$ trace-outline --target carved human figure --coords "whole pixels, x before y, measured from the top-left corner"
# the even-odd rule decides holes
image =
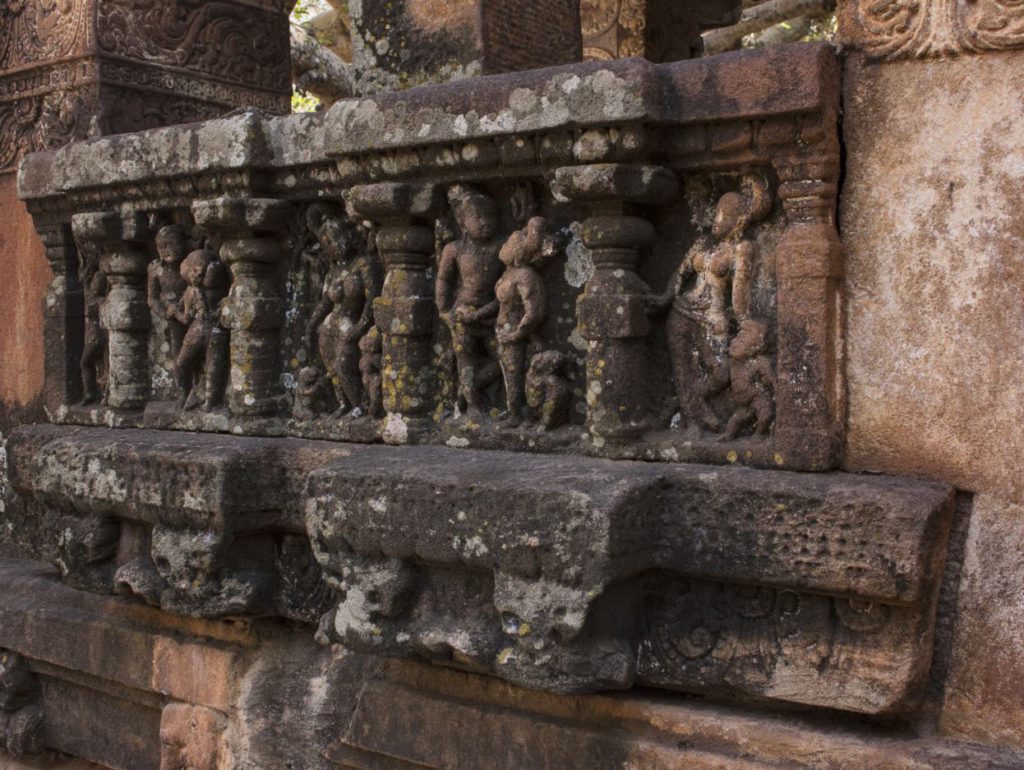
[[[718,202],[712,227],[715,243],[711,248],[699,247],[687,255],[671,279],[666,293],[653,301],[652,310],[670,310],[666,329],[678,405],[685,420],[698,421],[713,432],[721,429],[720,421],[708,403],[707,395],[714,390],[709,384],[728,380],[730,331],[750,316],[753,277],[757,258],[757,244],[746,236],[748,228],[768,214],[772,204],[767,185],[753,175],[744,178],[744,193],[728,192]],[[687,413],[687,407],[696,392],[699,414]]]
[[[362,416],[364,403],[360,365],[360,341],[374,326],[373,301],[380,294],[383,281],[377,260],[368,253],[367,242],[356,225],[340,213],[324,205],[313,205],[308,212],[307,221],[311,230],[316,236],[328,260],[328,273],[324,282],[322,297],[307,326],[307,348],[318,348],[339,404],[335,416]]]
[[[539,429],[546,431],[552,430],[566,423],[569,419],[573,393],[572,383],[568,375],[568,358],[562,353],[555,351],[547,351],[533,355],[526,378],[526,399],[528,404],[535,413]]]
[[[485,390],[499,378],[500,371],[497,361],[495,321],[499,308],[494,289],[502,271],[499,254],[502,244],[498,236],[499,210],[494,200],[485,194],[461,183],[450,188],[448,199],[461,234],[459,238],[443,248],[439,263],[436,285],[436,304],[441,317],[451,331],[458,377],[458,408],[472,418],[480,418],[484,409]]]
[[[363,387],[367,397],[368,411],[369,416],[375,419],[382,419],[385,415],[382,387],[383,383],[382,375],[383,365],[382,338],[377,328],[373,327],[362,338],[359,343],[360,353],[359,366]]]
[[[299,420],[311,420],[323,413],[329,408],[327,404],[332,395],[330,386],[322,371],[318,367],[312,366],[302,367],[298,374],[292,416]]]
[[[523,408],[526,402],[525,387],[527,364],[527,350],[531,337],[545,319],[546,312],[544,287],[540,271],[549,263],[563,245],[562,240],[543,217],[532,217],[524,228],[513,233],[501,249],[499,257],[506,270],[495,286],[495,291],[499,306],[496,331],[499,360],[505,384],[507,408],[504,423],[509,426],[517,426],[521,421]]]
[[[194,409],[202,403],[205,410],[212,410],[221,403],[226,382],[227,358],[227,330],[220,325],[220,310],[222,302],[227,298],[230,284],[230,272],[214,251],[197,250],[188,255],[181,265],[181,274],[187,285],[182,301],[175,310],[175,318],[187,328],[175,366],[175,371],[180,393],[179,405],[186,409]],[[200,395],[199,386],[204,374],[206,378],[205,396]]]
[[[82,374],[83,390],[82,405],[100,402],[103,398],[100,382],[100,369],[105,367],[108,344],[107,332],[102,327],[100,321],[100,311],[106,299],[108,291],[108,283],[104,273],[97,268],[86,279],[84,295],[84,339],[83,352],[80,365]]]
[[[727,377],[711,383],[706,396],[712,396],[723,391],[728,387],[730,400],[733,410],[721,438],[726,441],[736,438],[741,429],[754,422],[754,435],[761,436],[767,434],[774,416],[774,399],[775,378],[771,356],[766,354],[768,346],[768,325],[760,319],[746,318],[740,324],[740,330],[729,345],[730,362]]]
[[[181,274],[181,264],[188,251],[188,239],[185,229],[178,225],[167,225],[158,231],[155,241],[159,259],[149,265],[147,280],[147,294],[149,307],[152,313],[166,322],[168,340],[172,360],[177,360],[184,339],[186,328],[177,317],[176,311],[182,302],[187,285]]]

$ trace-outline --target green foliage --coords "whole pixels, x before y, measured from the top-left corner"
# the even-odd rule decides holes
[[[292,96],[292,113],[309,113],[318,111],[321,104],[320,100],[310,94],[298,90],[294,90]]]
[[[291,17],[291,23],[301,25],[323,12],[327,11],[330,7],[326,0],[298,0]],[[305,113],[318,111],[321,103],[319,99],[305,92],[297,90],[292,94],[292,113]],[[325,42],[321,40],[322,45]]]

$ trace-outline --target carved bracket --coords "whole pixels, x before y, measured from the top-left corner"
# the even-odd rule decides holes
[[[676,466],[423,447],[359,447],[312,442],[40,426],[16,430],[8,442],[12,484],[29,505],[63,513],[62,566],[67,582],[93,591],[129,593],[166,610],[201,617],[267,614],[320,623],[320,638],[373,654],[415,658],[491,674],[531,688],[568,692],[627,688],[637,684],[691,691],[733,691],[866,713],[901,711],[912,705],[929,667],[937,589],[951,515],[951,491],[939,485],[880,477],[798,474],[700,466]]]

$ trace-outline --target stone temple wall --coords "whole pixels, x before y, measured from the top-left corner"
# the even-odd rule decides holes
[[[739,3],[581,3],[544,9],[575,53],[519,46],[507,73],[477,77],[542,16],[504,19],[493,2],[352,4],[364,45],[362,95],[313,116],[230,109],[280,85],[272,54],[288,8],[265,2],[151,4],[37,2],[0,11],[0,53],[26,50],[19,37],[81,19],[83,40],[106,38],[136,53],[85,45],[78,66],[102,73],[80,93],[115,94],[111,64],[164,78],[153,99],[223,87],[215,118],[186,124],[158,115],[112,132],[119,96],[94,102],[87,141],[67,143],[43,121],[18,148],[17,201],[4,201],[3,268],[16,297],[0,330],[3,451],[0,467],[0,766],[11,768],[457,770],[880,768],[947,770],[1023,768],[1021,491],[1010,461],[1020,440],[1022,376],[1020,74],[1024,17],[1014,1],[840,2],[841,50],[815,43],[696,59],[692,34],[733,18]],[[552,57],[614,59],[631,52],[648,58],[559,64]]]

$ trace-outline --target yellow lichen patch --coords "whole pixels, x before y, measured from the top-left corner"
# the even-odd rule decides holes
[[[735,450],[731,450],[727,453],[726,458],[728,462],[733,463],[737,462],[739,455]]]

